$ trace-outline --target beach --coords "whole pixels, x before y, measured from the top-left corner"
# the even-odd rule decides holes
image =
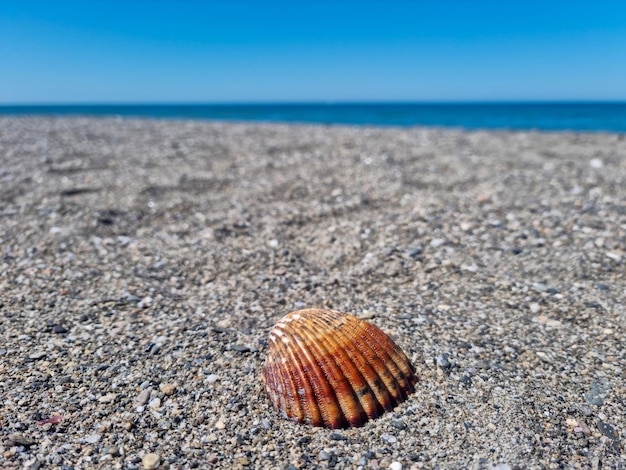
[[[475,131],[413,127],[391,128],[102,118],[4,117],[0,125],[0,468],[337,468],[625,468],[626,451],[626,135],[606,133]],[[418,376],[416,391],[398,407],[360,428],[329,430],[285,421],[269,404],[260,378],[272,326],[288,312],[311,307],[329,308],[363,317],[391,336],[413,362]]]

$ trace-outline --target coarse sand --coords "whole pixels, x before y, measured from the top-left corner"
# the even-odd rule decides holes
[[[624,468],[626,456],[626,135],[603,133],[559,133],[257,124],[162,120],[21,117],[0,119],[0,468],[379,468]],[[271,326],[287,312],[308,307],[330,308],[366,318],[392,337],[414,363],[419,378],[414,395],[395,409],[359,428],[331,430],[284,421],[270,406],[260,378]]]

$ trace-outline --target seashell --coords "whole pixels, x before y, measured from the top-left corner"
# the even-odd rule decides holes
[[[273,405],[284,417],[302,423],[331,428],[340,428],[360,426],[390,410],[403,401],[413,392],[416,381],[415,369],[401,349],[380,329],[354,316],[327,309],[306,309],[287,314],[275,325],[270,334],[268,356],[262,372],[262,378],[268,395]]]

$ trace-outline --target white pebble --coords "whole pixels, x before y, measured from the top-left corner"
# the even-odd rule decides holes
[[[88,436],[83,440],[87,443],[94,443],[98,442],[101,438],[101,435],[96,433],[95,433]]]
[[[391,463],[389,467],[390,470],[402,470],[402,464],[399,462],[395,461]]]
[[[161,399],[157,397],[156,397],[151,400],[150,401],[148,405],[151,409],[156,409],[160,408],[161,404]]]
[[[602,168],[603,166],[603,162],[601,159],[595,158],[591,160],[590,161],[589,163],[592,168]]]
[[[150,470],[155,469],[158,465],[160,462],[160,457],[158,454],[154,453],[150,453],[145,455],[142,459],[142,463],[144,468]]]
[[[206,382],[209,383],[214,383],[220,378],[215,374],[211,374],[206,377]]]
[[[435,248],[436,248],[444,244],[446,240],[442,238],[436,238],[431,240],[430,245],[431,246]]]
[[[617,262],[620,262],[622,259],[622,255],[616,252],[606,252],[606,256],[613,260]]]

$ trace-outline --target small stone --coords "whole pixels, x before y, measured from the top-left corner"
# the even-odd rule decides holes
[[[226,426],[222,418],[220,418],[216,423],[215,425],[216,429],[222,430],[225,429]]]
[[[398,420],[392,420],[390,423],[392,426],[400,430],[406,429],[407,425],[403,422]]]
[[[168,383],[164,383],[160,384],[159,388],[163,394],[169,396],[174,394],[176,390],[177,386],[176,384]]]
[[[622,259],[622,255],[616,252],[605,252],[606,256],[614,261],[619,263]]]
[[[392,470],[402,470],[402,465],[400,462],[394,461],[389,465],[389,469]]]
[[[107,394],[102,396],[98,398],[98,401],[101,403],[110,403],[115,401],[117,397],[117,394],[115,393],[109,393]]]
[[[237,352],[243,353],[251,351],[249,346],[235,344],[230,346],[230,349]]]
[[[143,390],[142,390],[134,402],[138,405],[145,405],[148,401],[150,397],[151,392],[151,388],[147,388]]]
[[[298,445],[302,446],[307,444],[311,442],[311,437],[307,436],[302,436],[304,437],[299,438],[297,442]]]
[[[30,362],[41,360],[47,356],[47,353],[43,351],[38,351],[40,352],[36,352],[28,356],[27,360]]]
[[[105,448],[105,453],[111,455],[112,457],[116,457],[120,455],[120,452],[118,447],[116,446],[110,446]]]
[[[386,442],[390,444],[396,443],[397,442],[397,438],[394,436],[388,433],[383,433],[381,436],[382,439]]]
[[[153,298],[150,296],[145,296],[139,303],[138,301],[137,307],[141,309],[147,308],[151,306],[153,301]]]
[[[588,391],[584,396],[587,403],[597,406],[601,406],[604,404],[604,400],[610,389],[610,383],[606,380],[598,380],[591,383]]]
[[[277,248],[279,245],[279,241],[276,239],[272,239],[268,241],[268,246],[272,248]]]
[[[240,457],[235,459],[235,463],[236,463],[243,466],[249,466],[250,464],[250,462],[248,458],[246,457]]]
[[[68,329],[65,327],[61,325],[54,325],[52,329],[54,333],[59,334],[63,334],[68,332]]]
[[[161,399],[157,397],[156,397],[152,399],[151,399],[148,405],[150,407],[148,408],[154,409],[152,410],[159,409],[161,406]]]
[[[149,470],[154,469],[157,467],[160,462],[160,457],[158,454],[154,453],[147,453],[142,459],[142,463],[144,468]]]
[[[91,444],[98,442],[101,438],[101,435],[96,433],[93,433],[85,438],[84,441]]]
[[[430,245],[431,247],[436,248],[440,247],[442,245],[446,242],[446,240],[442,238],[436,238],[431,240]]]
[[[602,160],[598,158],[594,158],[589,161],[589,165],[593,168],[598,169],[603,167],[603,162]]]
[[[8,439],[14,443],[20,446],[29,447],[36,444],[38,442],[33,439],[26,436],[15,434],[17,435],[13,435]]]
[[[531,312],[534,313],[538,313],[541,309],[541,308],[540,304],[536,303],[531,303],[529,306]]]
[[[320,450],[319,456],[320,460],[329,460],[331,457],[329,453],[323,450],[321,452]]]
[[[447,354],[444,354],[437,356],[435,360],[435,363],[439,368],[444,369],[450,369],[452,365],[447,358]]]
[[[607,437],[612,440],[617,440],[617,436],[616,436],[614,431],[614,427],[611,425],[602,421],[598,421],[597,425],[598,429],[601,433]]]
[[[376,314],[375,312],[367,311],[366,311],[356,316],[360,319],[365,320],[369,320],[375,318]]]
[[[214,383],[220,378],[215,374],[211,374],[207,376],[206,381],[206,382],[210,383]]]
[[[331,433],[329,437],[330,437],[331,440],[347,440],[347,437],[344,435],[340,433]]]

